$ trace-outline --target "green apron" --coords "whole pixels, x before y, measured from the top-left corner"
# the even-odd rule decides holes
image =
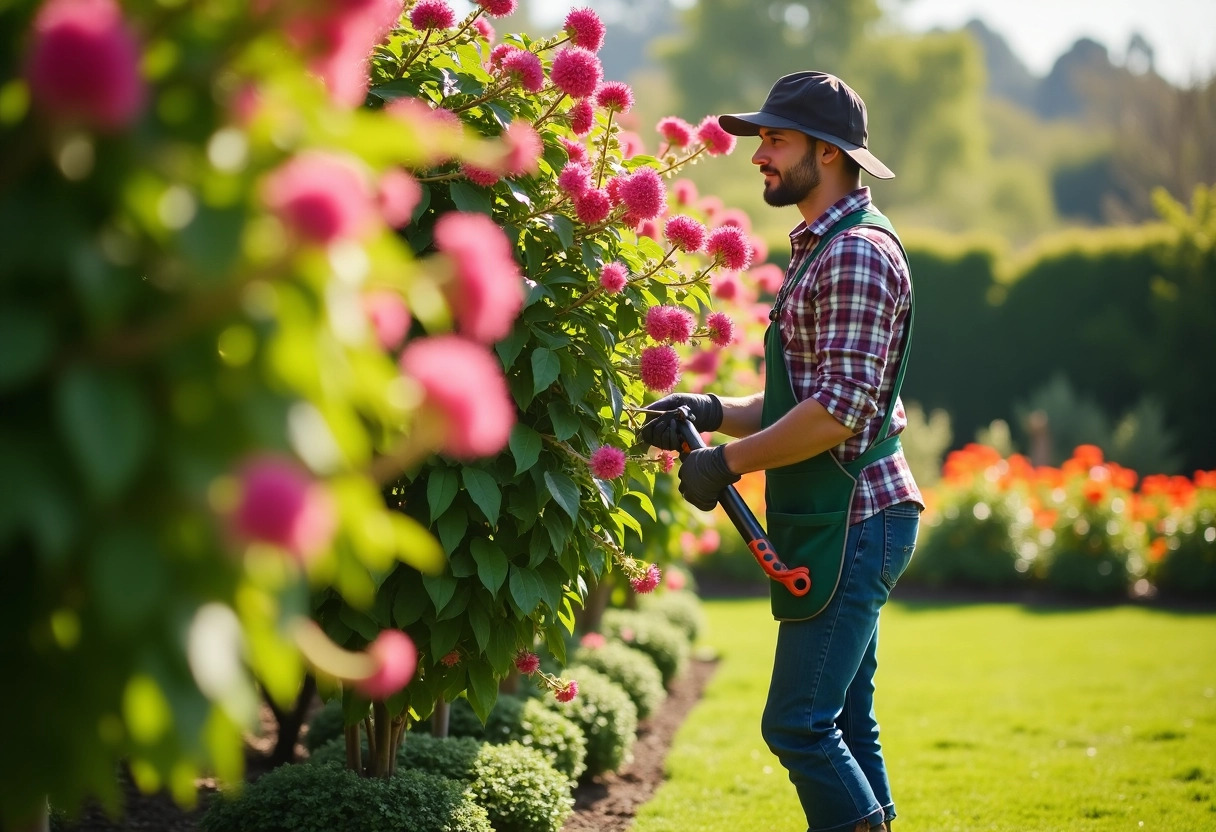
[[[868,465],[900,450],[899,436],[888,436],[892,413],[904,377],[912,330],[914,303],[911,297],[904,351],[888,407],[876,440],[858,459],[842,464],[830,450],[803,461],[766,471],[767,532],[777,556],[789,569],[805,565],[810,571],[812,589],[802,597],[795,596],[781,583],[770,581],[771,605],[774,618],[783,621],[808,620],[823,611],[831,600],[840,579],[849,524],[850,511],[859,473]],[[766,429],[798,404],[789,376],[780,330],[780,314],[776,314],[765,335],[766,378],[761,426]],[[885,216],[869,206],[843,217],[823,235],[793,279],[795,284],[802,279],[811,264],[833,237],[854,226],[872,226],[887,232],[899,243],[895,231]]]

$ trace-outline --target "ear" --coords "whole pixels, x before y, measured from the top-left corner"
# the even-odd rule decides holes
[[[838,164],[845,154],[838,146],[825,141],[820,141],[818,144],[818,159],[821,166],[825,166],[834,164]]]

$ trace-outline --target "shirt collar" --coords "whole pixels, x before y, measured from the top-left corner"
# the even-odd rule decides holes
[[[872,200],[868,186],[862,186],[844,196],[827,209],[809,225],[804,221],[800,222],[790,233],[791,244],[796,245],[807,233],[816,237],[821,237],[838,221],[845,216],[870,205]]]

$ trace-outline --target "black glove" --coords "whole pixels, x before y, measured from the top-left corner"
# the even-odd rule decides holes
[[[725,445],[693,449],[683,460],[679,473],[679,490],[688,502],[700,509],[706,511],[712,510],[726,487],[738,481],[741,476],[730,470],[725,458]]]
[[[681,451],[678,421],[680,417],[678,408],[687,406],[698,431],[709,432],[717,430],[722,425],[723,411],[721,401],[714,394],[696,394],[679,393],[669,395],[647,406],[646,411],[661,411],[648,416],[640,432],[641,439],[653,446],[664,450]]]

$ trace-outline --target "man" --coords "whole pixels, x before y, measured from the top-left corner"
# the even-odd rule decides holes
[[[879,611],[911,557],[923,503],[897,439],[907,422],[899,396],[912,324],[912,289],[906,257],[890,223],[872,205],[868,188],[860,186],[861,169],[880,179],[895,175],[867,149],[867,111],[860,97],[838,78],[821,72],[801,72],[779,78],[759,112],[720,116],[720,125],[734,135],[760,137],[752,161],[764,176],[764,198],[771,206],[796,206],[804,219],[791,233],[792,260],[774,303],[766,343],[765,391],[739,399],[676,393],[656,402],[640,434],[648,443],[677,451],[679,408],[687,408],[700,431],[719,431],[739,439],[716,447],[691,450],[680,469],[680,492],[698,508],[711,509],[724,488],[749,471],[766,471],[767,529],[777,555],[787,567],[808,566],[813,590],[801,597],[772,581],[772,609],[780,624],[772,680],[761,727],[766,742],[788,770],[812,832],[889,830],[895,813],[872,708]]]

